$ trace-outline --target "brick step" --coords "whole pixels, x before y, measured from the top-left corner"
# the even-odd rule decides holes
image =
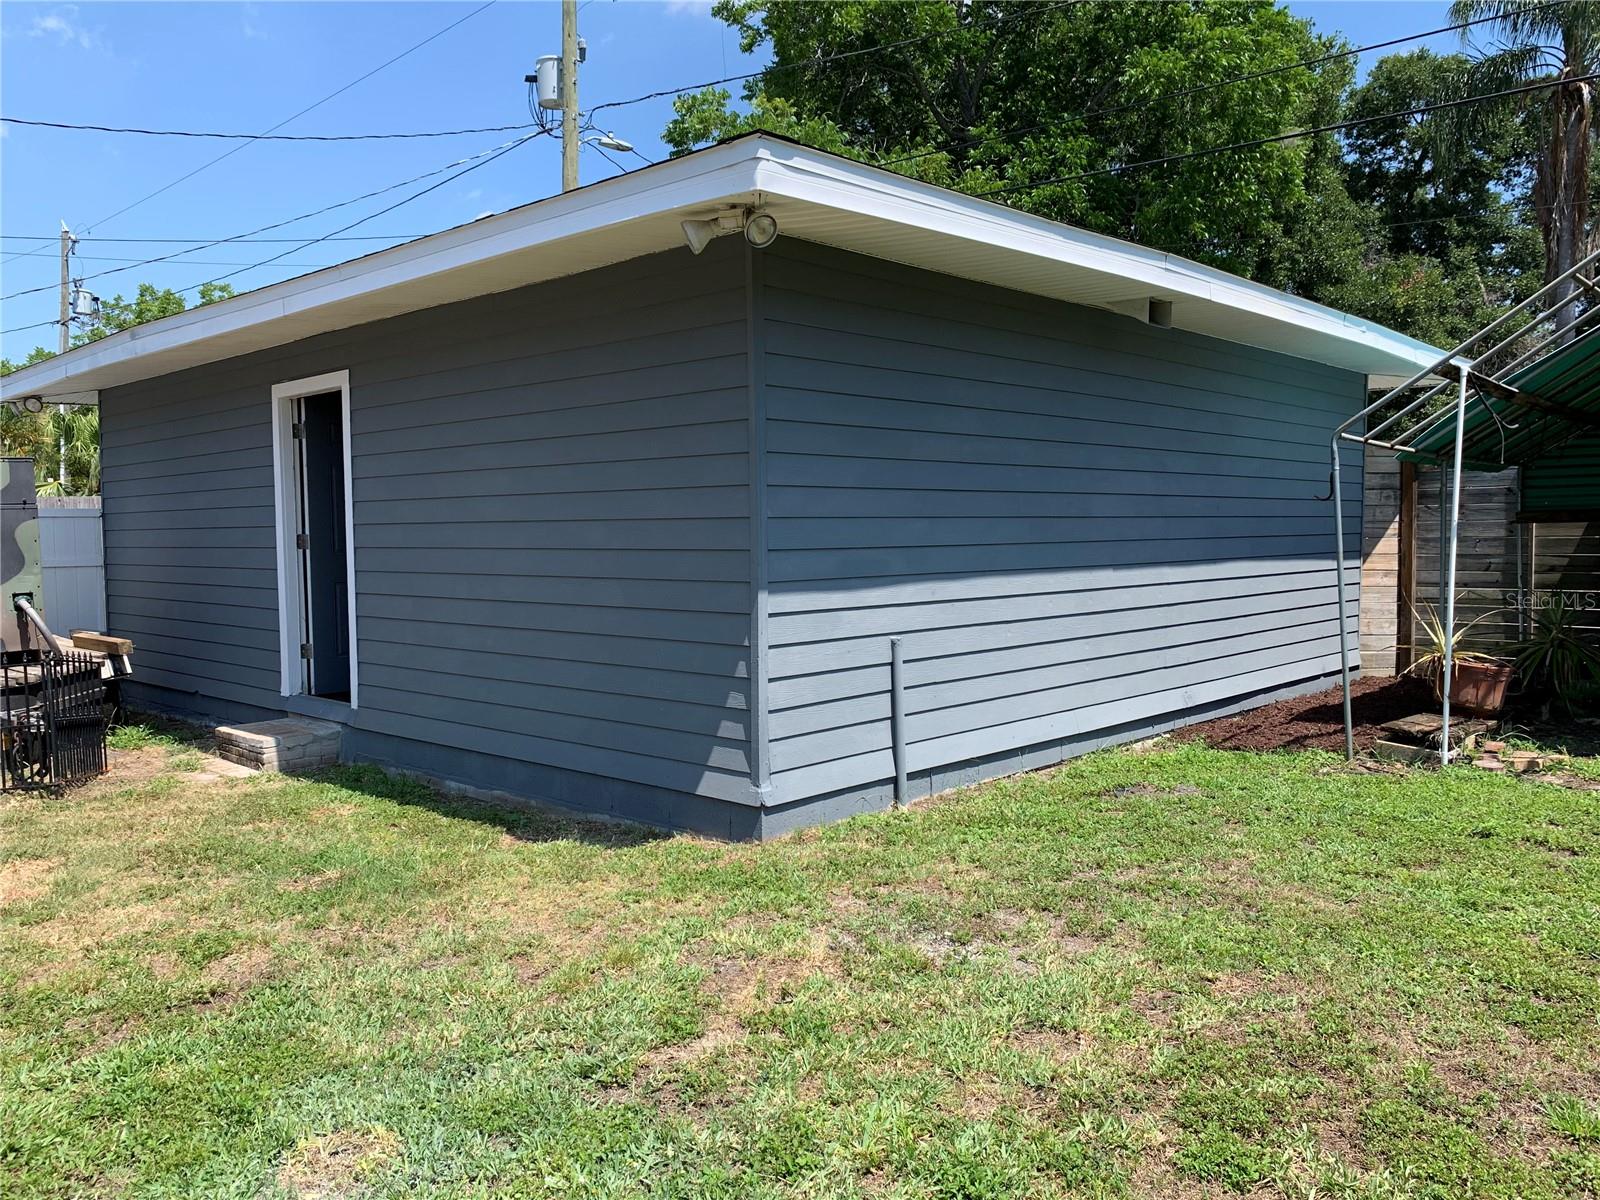
[[[335,723],[304,717],[287,717],[249,724],[218,727],[215,731],[218,757],[260,771],[290,773],[314,770],[337,764],[343,727]]]

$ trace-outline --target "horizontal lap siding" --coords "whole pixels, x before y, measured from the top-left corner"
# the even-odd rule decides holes
[[[193,370],[101,393],[102,477],[108,628],[136,642],[136,679],[174,691],[260,707],[277,707],[279,691],[276,570],[270,416],[264,388],[215,368]]]
[[[765,351],[770,719],[775,802],[863,787],[890,778],[889,637],[904,638],[910,771],[918,773],[1276,689],[1338,670],[1339,627],[1326,454],[1331,429],[1359,404],[1363,381],[1353,374],[1086,310],[1018,296],[810,246],[781,243],[766,257],[761,336]],[[1361,470],[1354,448],[1345,456],[1347,614],[1359,606]]]
[[[511,293],[388,320],[109,393],[107,400],[107,538],[113,627],[139,640],[141,678],[181,690],[277,708],[277,613],[268,394],[272,383],[333,370],[350,369],[360,705],[353,724],[376,732],[724,799],[748,799],[749,453],[746,301],[740,259],[729,243],[698,259],[666,254]]]

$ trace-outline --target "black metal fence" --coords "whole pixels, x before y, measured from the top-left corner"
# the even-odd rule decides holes
[[[58,790],[104,773],[106,766],[106,693],[100,657],[83,651],[64,650],[49,655],[34,651],[8,654],[0,665],[0,791],[29,790]]]

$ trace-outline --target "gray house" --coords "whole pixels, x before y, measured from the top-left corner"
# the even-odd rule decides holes
[[[341,722],[344,756],[674,828],[753,838],[1009,772],[1327,684],[1339,665],[1327,439],[1371,386],[1435,360],[1436,351],[1385,329],[1172,256],[1074,229],[766,136],[752,136],[109,337],[5,378],[2,397],[100,403],[109,627],[137,641],[138,704],[238,720],[298,712]],[[1342,492],[1352,514],[1361,504],[1361,455],[1351,448]],[[1357,604],[1360,520],[1354,518],[1343,564]]]

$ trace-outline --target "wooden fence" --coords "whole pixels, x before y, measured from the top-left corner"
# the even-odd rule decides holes
[[[1600,638],[1600,522],[1520,522],[1520,474],[1515,468],[1499,472],[1468,472],[1463,479],[1457,555],[1457,623],[1472,623],[1466,646],[1503,654],[1528,634],[1533,610],[1548,605],[1556,593],[1586,616],[1582,623]],[[1433,467],[1402,468],[1391,454],[1368,447],[1364,488],[1361,629],[1362,668],[1369,673],[1388,674],[1407,665],[1410,649],[1426,641],[1415,619],[1440,610],[1442,593],[1440,532],[1442,471]]]

